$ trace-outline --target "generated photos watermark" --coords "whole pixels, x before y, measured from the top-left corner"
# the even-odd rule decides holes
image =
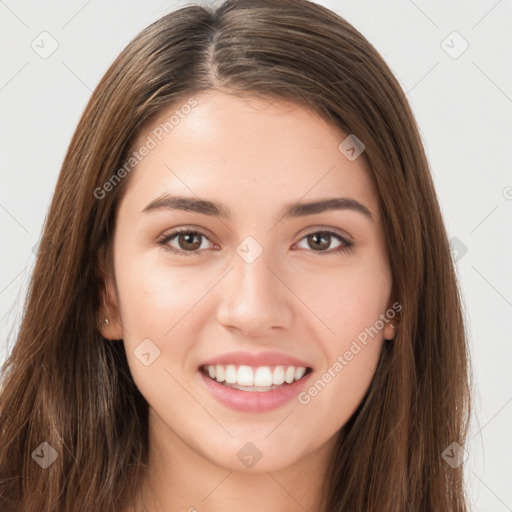
[[[95,188],[93,194],[96,199],[101,200],[119,184],[135,167],[140,162],[166,137],[179,123],[189,115],[193,108],[198,105],[198,101],[192,96],[186,103],[175,109],[174,114],[156,127],[137,150],[133,151],[122,166],[100,187]]]
[[[331,365],[309,388],[298,395],[298,399],[299,403],[306,405],[324,389],[328,383],[332,381],[362,350],[367,344],[370,338],[372,339],[381,332],[385,325],[395,318],[402,309],[402,305],[399,302],[395,302],[392,307],[387,309],[386,312],[381,314],[378,320],[371,326],[360,332],[356,338],[352,340],[350,347],[344,353],[337,356],[336,360]]]

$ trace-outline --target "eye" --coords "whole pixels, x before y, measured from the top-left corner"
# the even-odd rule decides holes
[[[187,228],[179,228],[163,236],[157,243],[165,250],[181,256],[192,256],[197,255],[209,247],[202,242],[210,240],[204,232]],[[305,240],[309,246],[306,249],[310,248],[319,255],[332,254],[343,252],[347,252],[353,247],[354,243],[347,240],[336,232],[327,230],[313,232],[303,237],[299,243]],[[333,250],[326,251],[331,245],[334,239],[338,243]]]
[[[343,252],[348,252],[353,247],[354,243],[347,240],[336,232],[325,230],[310,233],[300,240],[305,240],[308,245],[314,249],[312,250],[320,255],[332,254]],[[332,242],[334,238],[338,243],[334,250],[326,251]]]
[[[182,229],[177,229],[161,238],[158,243],[164,249],[173,253],[185,256],[192,256],[197,254],[206,248],[203,244],[201,239],[209,240],[206,234],[200,231],[187,228],[180,228]],[[175,244],[173,246],[171,242]]]

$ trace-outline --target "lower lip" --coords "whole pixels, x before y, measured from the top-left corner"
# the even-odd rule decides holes
[[[204,383],[211,395],[224,405],[233,409],[244,412],[267,412],[279,408],[297,397],[305,385],[311,374],[310,372],[297,381],[266,392],[252,392],[239,390],[222,384],[210,378],[201,372],[199,372]]]

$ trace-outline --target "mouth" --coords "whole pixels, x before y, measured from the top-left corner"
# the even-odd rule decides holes
[[[206,378],[223,386],[242,391],[254,393],[264,393],[289,387],[302,380],[313,371],[311,367],[287,365],[275,365],[259,366],[255,367],[246,365],[222,364],[214,365],[203,365],[198,369]]]

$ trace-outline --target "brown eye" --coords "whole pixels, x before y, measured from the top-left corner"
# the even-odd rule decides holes
[[[180,249],[193,251],[199,249],[201,245],[201,239],[202,235],[197,233],[180,233],[177,237],[178,244]]]
[[[204,245],[203,240],[209,241],[209,238],[203,232],[187,229],[183,229],[181,230],[176,230],[166,236],[158,242],[165,250],[181,255],[192,256],[200,253],[204,249],[208,248],[208,244]]]
[[[315,249],[313,250],[324,250],[329,248],[331,240],[331,235],[324,233],[315,233],[307,236],[308,243],[311,245],[309,246]]]
[[[340,235],[332,231],[317,231],[306,236],[298,243],[301,243],[304,239],[306,242],[306,247],[302,246],[302,248],[311,250],[319,255],[326,255],[349,251],[354,244],[345,239]],[[334,239],[338,244],[332,247],[331,247]]]

